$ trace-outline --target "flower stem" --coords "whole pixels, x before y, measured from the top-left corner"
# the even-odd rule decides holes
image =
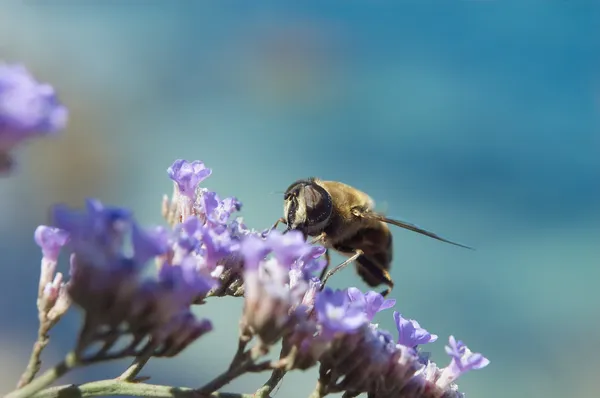
[[[130,381],[134,380],[139,373],[148,361],[149,361],[150,357],[148,356],[146,357],[137,357],[133,362],[117,379],[121,381]]]
[[[203,394],[207,396],[221,388],[229,383],[238,377],[246,373],[250,367],[251,363],[244,363],[244,364],[229,369],[218,376],[197,390],[201,395]]]
[[[273,390],[274,390],[287,372],[283,369],[274,369],[268,381],[254,393],[254,398],[268,398]]]
[[[31,355],[26,368],[24,372],[21,376],[17,385],[17,388],[21,388],[30,383],[34,379],[35,375],[39,372],[41,365],[41,361],[40,359],[42,352],[48,344],[49,340],[48,331],[43,322],[40,322],[37,341],[34,344]]]
[[[45,372],[25,386],[12,392],[5,396],[5,398],[23,398],[30,397],[62,376],[79,365],[76,354],[73,352],[69,352],[63,361]]]
[[[269,369],[272,369],[270,362],[256,364],[256,362],[261,356],[265,355],[265,348],[259,344],[244,352],[240,355],[236,353],[237,360],[233,361],[229,368],[224,372],[203,386],[196,390],[197,391],[205,395],[209,395],[218,390],[238,377],[246,373],[254,371],[261,371]]]
[[[314,391],[309,395],[309,398],[321,398],[325,397],[328,393],[325,384],[324,384],[319,381],[316,386]]]
[[[253,398],[252,394],[221,393],[217,392],[206,395],[201,394],[192,389],[141,383],[133,383],[112,379],[92,382],[80,385],[66,385],[53,387],[40,391],[30,398],[78,398],[91,397],[114,396],[130,396],[162,398]]]

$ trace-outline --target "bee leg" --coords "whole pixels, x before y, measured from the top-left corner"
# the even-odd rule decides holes
[[[326,233],[323,232],[314,238],[311,242],[311,244],[322,244],[325,237],[326,237]]]
[[[387,285],[387,289],[380,293],[384,298],[391,292],[394,287],[394,282],[388,270],[375,260],[374,258],[362,256],[357,261],[357,271],[359,276],[370,286],[375,287],[383,284]]]
[[[394,283],[388,270],[382,268],[381,270],[385,280],[384,283],[389,287],[383,291],[382,291],[381,295],[385,298],[392,290],[394,286]]]
[[[271,228],[266,231],[265,235],[267,235],[271,232],[276,229],[280,222],[281,223],[286,224],[286,222],[284,218],[282,217],[275,222]]]
[[[319,279],[322,280],[325,276],[327,271],[330,264],[330,254],[329,249],[326,249],[325,254],[324,253],[325,257],[326,263],[320,275]]]
[[[328,279],[334,274],[346,266],[354,261],[364,253],[361,249],[356,249],[354,254],[349,258],[343,262],[332,269],[328,271],[322,279],[322,288],[324,287]]]

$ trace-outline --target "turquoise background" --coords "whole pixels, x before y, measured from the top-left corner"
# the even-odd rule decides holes
[[[389,216],[402,218],[478,249],[474,253],[400,230],[395,231],[394,293],[398,309],[441,337],[432,347],[436,361],[446,363],[443,345],[451,333],[492,360],[488,368],[465,375],[458,384],[469,397],[597,397],[600,333],[598,282],[600,278],[600,5],[590,1],[418,1],[270,2],[60,1],[3,2],[0,6],[0,59],[23,62],[41,79],[55,85],[71,112],[70,128],[59,138],[38,141],[18,150],[18,173],[0,182],[2,299],[0,303],[0,392],[10,391],[24,367],[36,334],[35,300],[40,254],[32,239],[36,225],[47,222],[47,207],[58,201],[80,206],[87,195],[132,208],[144,224],[160,224],[160,201],[172,188],[165,171],[175,158],[200,159],[215,171],[205,185],[224,196],[235,195],[244,203],[243,214],[249,226],[262,230],[282,213],[281,192],[295,179],[311,176],[340,180],[368,191]],[[216,330],[173,360],[152,360],[143,373],[156,383],[197,386],[224,369],[234,351],[241,300],[221,299],[196,311],[213,319]],[[58,360],[70,348],[79,325],[79,313],[73,310],[52,333],[52,343],[43,357],[46,366]],[[276,397],[303,398],[314,388],[316,371],[287,376]],[[74,372],[63,383],[115,377],[129,364],[126,360]],[[268,375],[252,376],[238,380],[224,390],[252,392]],[[349,268],[331,281],[334,286],[365,286]],[[390,310],[377,316],[381,326],[395,330]]]

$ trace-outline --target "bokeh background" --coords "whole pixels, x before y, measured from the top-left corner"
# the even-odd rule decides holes
[[[388,215],[405,219],[477,248],[474,253],[397,229],[393,275],[398,285],[393,294],[401,311],[441,337],[432,349],[440,364],[446,361],[442,346],[451,333],[491,359],[489,368],[464,375],[459,386],[471,397],[598,397],[600,319],[598,286],[600,271],[600,7],[596,2],[545,1],[515,2],[485,1],[342,1],[271,2],[63,1],[6,1],[0,5],[0,59],[25,63],[41,79],[56,85],[71,114],[69,129],[59,138],[34,142],[18,151],[18,173],[0,182],[2,293],[0,303],[0,393],[10,391],[24,367],[37,332],[35,302],[40,254],[32,239],[34,227],[47,221],[47,208],[56,201],[78,206],[90,195],[109,203],[132,207],[143,223],[160,224],[160,197],[172,189],[165,170],[175,158],[202,159],[215,171],[205,185],[225,196],[234,195],[244,202],[243,214],[248,225],[262,230],[281,215],[281,192],[294,179],[310,176],[341,180],[368,191]],[[198,386],[225,367],[235,347],[241,300],[221,299],[197,311],[214,319],[215,331],[173,360],[152,360],[143,373],[157,383]],[[79,315],[75,310],[52,332],[52,341],[43,358],[46,366],[59,360],[70,347],[79,326]],[[314,388],[315,370],[287,376],[276,397],[303,398]],[[62,382],[76,382],[117,376],[129,363],[122,361],[74,372]],[[225,390],[252,392],[266,379],[267,374],[239,379]],[[363,285],[349,268],[332,281],[335,286]],[[376,318],[382,326],[394,330],[391,311]]]

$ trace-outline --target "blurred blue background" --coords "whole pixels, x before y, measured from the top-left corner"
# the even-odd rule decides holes
[[[387,214],[420,224],[448,238],[477,247],[473,253],[401,230],[395,230],[394,296],[401,312],[441,337],[432,347],[437,362],[445,364],[444,343],[451,333],[492,360],[488,368],[465,375],[458,384],[471,397],[598,397],[597,374],[600,370],[600,319],[598,286],[600,272],[600,4],[591,2],[529,2],[455,1],[393,2],[389,1],[302,2],[302,6],[284,2],[146,2],[5,1],[0,6],[0,59],[25,63],[40,79],[55,85],[71,112],[70,128],[58,139],[38,141],[18,151],[18,174],[0,181],[3,292],[0,304],[0,392],[10,391],[25,366],[37,329],[35,302],[40,254],[31,237],[36,226],[47,221],[47,207],[58,201],[80,206],[84,197],[95,196],[108,203],[132,207],[143,223],[160,224],[160,197],[172,189],[165,170],[175,158],[200,159],[215,171],[205,185],[224,196],[235,195],[244,203],[243,214],[248,225],[262,230],[282,213],[281,191],[294,179],[310,176],[341,180],[369,192]],[[157,383],[198,386],[225,368],[234,350],[241,300],[223,299],[197,310],[214,320],[215,332],[200,340],[175,360],[152,360],[143,373]],[[52,332],[52,341],[43,358],[47,367],[71,348],[80,320],[75,310]],[[317,379],[314,370],[287,376],[276,396],[289,398],[306,397]],[[122,361],[73,372],[62,383],[117,376],[129,363]],[[225,390],[252,392],[266,379],[267,374],[239,379]],[[333,285],[365,287],[349,268],[333,280]],[[391,311],[377,317],[383,327],[394,329]]]

